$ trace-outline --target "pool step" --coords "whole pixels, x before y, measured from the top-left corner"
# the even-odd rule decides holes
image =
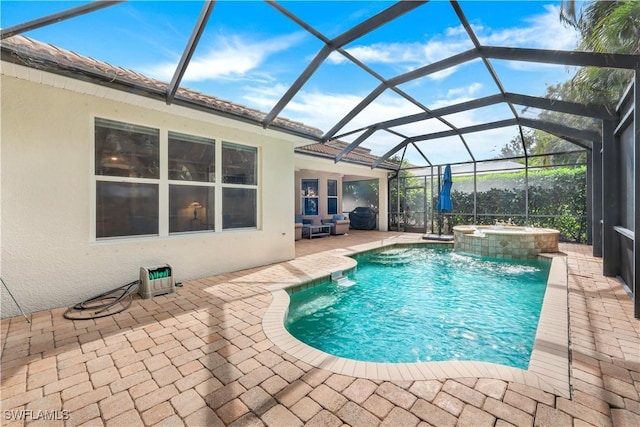
[[[406,264],[412,261],[412,256],[409,250],[402,249],[400,250],[392,250],[373,254],[369,259],[369,262],[386,265],[395,265]]]
[[[356,282],[343,275],[343,271],[336,271],[331,274],[331,278],[332,282],[339,286],[344,287],[348,287],[352,286],[356,284]]]
[[[344,287],[348,287],[352,286],[356,284],[356,282],[348,278],[343,276],[333,281],[339,286]]]

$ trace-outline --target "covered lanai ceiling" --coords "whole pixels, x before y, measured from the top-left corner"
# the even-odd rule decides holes
[[[479,8],[494,8],[518,26],[516,2],[407,1],[403,2],[335,2],[175,2],[175,8],[189,8],[191,19],[154,16],[153,2],[133,2],[103,1],[80,4],[48,2],[49,13],[5,26],[10,17],[3,8],[2,59],[8,61],[115,87],[176,104],[237,118],[264,127],[300,135],[311,143],[339,140],[344,148],[334,158],[339,161],[356,148],[367,148],[378,157],[370,166],[385,166],[394,155],[420,167],[507,158],[499,149],[528,129],[538,129],[572,142],[570,150],[589,150],[593,141],[600,141],[600,120],[615,120],[614,113],[603,106],[578,104],[546,98],[539,80],[553,70],[587,66],[639,70],[640,59],[637,55],[605,54],[539,47],[536,30],[500,38],[486,35],[477,16]],[[93,55],[78,42],[65,46],[65,40],[82,40],[83,32],[102,33],[103,44],[110,45],[110,31],[143,32],[162,50],[163,33],[182,39],[183,50],[162,66],[117,73],[113,69],[40,49],[37,44],[24,42],[24,36],[77,52],[84,58]],[[274,83],[271,76],[254,73],[254,90],[261,89],[261,96],[251,97],[247,82],[224,76],[203,95],[198,82],[217,75],[220,62],[204,60],[211,51],[230,55],[239,63],[257,55],[279,55],[279,65],[293,71],[286,84]],[[228,24],[256,31],[264,21],[284,27],[279,49],[272,43],[249,48],[240,41],[231,42],[215,35],[227,25],[216,17],[229,7],[237,10],[236,22]],[[130,64],[114,64],[110,57],[94,59],[130,70],[133,59],[145,56],[145,47],[134,43],[114,45],[113,49],[124,49]],[[235,84],[246,85],[242,99],[223,100]],[[342,78],[346,69],[358,76],[359,84],[356,89]],[[117,29],[100,26],[101,17],[112,19],[121,15]],[[572,127],[576,116],[590,118],[593,126]],[[290,56],[286,47],[295,44],[304,55]],[[554,111],[555,120],[539,118],[539,112]],[[145,28],[146,23],[154,21],[164,23],[158,28]],[[407,59],[407,50],[399,46],[411,46],[415,55]],[[557,14],[557,2],[548,9],[550,13]],[[152,80],[130,77],[151,74]],[[318,95],[313,102],[308,102],[311,93]],[[523,154],[531,154],[525,142]],[[505,72],[519,68],[521,73]],[[55,35],[55,28],[66,37]],[[508,45],[512,38],[517,47]],[[569,37],[567,32],[556,37]]]

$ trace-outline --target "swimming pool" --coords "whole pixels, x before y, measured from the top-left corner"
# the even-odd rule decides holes
[[[292,293],[285,327],[294,337],[315,348],[338,357],[369,362],[408,363],[453,360],[470,360],[490,362],[526,369],[533,347],[550,265],[548,260],[519,261],[487,258],[457,253],[449,249],[415,248],[396,248],[355,256],[359,267],[347,275],[356,285],[342,287],[330,282]]]

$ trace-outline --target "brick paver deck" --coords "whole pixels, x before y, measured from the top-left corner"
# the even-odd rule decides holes
[[[126,312],[98,320],[72,321],[62,318],[63,308],[33,314],[31,325],[21,317],[1,320],[2,426],[33,425],[62,426],[93,425],[121,426],[154,425],[216,426],[220,425],[315,426],[415,426],[419,425],[502,426],[640,426],[640,321],[633,319],[631,300],[617,279],[603,277],[601,260],[593,258],[589,246],[562,244],[560,249],[568,255],[572,394],[570,399],[519,383],[490,378],[460,378],[418,381],[379,381],[338,374],[305,364],[275,346],[263,332],[262,319],[272,299],[269,287],[277,283],[300,283],[333,270],[342,261],[342,250],[391,239],[410,241],[420,237],[407,233],[352,232],[347,236],[335,236],[296,242],[296,259],[289,262],[186,282],[175,294],[146,300],[137,299]]]

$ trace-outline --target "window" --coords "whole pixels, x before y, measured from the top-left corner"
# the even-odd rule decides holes
[[[170,181],[169,188],[169,233],[175,233],[208,230],[214,230],[215,170],[215,140],[170,132],[168,136],[168,177]]]
[[[97,118],[95,122],[94,160],[96,209],[95,220],[96,227],[95,238],[104,238],[158,235],[202,231],[216,232],[216,217],[223,220],[217,227],[221,229],[256,228],[258,221],[258,148],[225,142],[219,145],[212,139],[168,131],[162,132],[157,129]]]
[[[301,181],[302,209],[302,215],[318,215],[318,179],[304,179]]]
[[[169,132],[169,179],[182,181],[215,182],[215,141],[210,139]]]
[[[159,130],[102,119],[95,119],[95,163],[96,185],[96,238],[147,235],[157,235],[159,231],[159,178],[160,174],[159,145]]]
[[[338,192],[337,187],[338,183],[337,180],[327,180],[328,198],[328,215],[338,214]]]
[[[235,144],[223,142],[222,149],[222,179],[223,183],[231,184],[252,185],[257,185],[257,149],[253,147],[242,146]]]
[[[222,188],[223,219],[223,229],[257,227],[257,193],[255,189],[231,188]]]
[[[223,229],[250,228],[257,228],[257,148],[244,146],[226,142],[222,142],[222,205]]]
[[[214,230],[214,202],[215,188],[206,186],[197,186],[179,185],[169,184],[169,232],[174,233],[207,230]]]
[[[96,188],[97,209],[96,228],[96,238],[158,234],[158,204],[159,198],[158,185],[137,183],[119,182],[98,181]]]
[[[96,135],[95,160],[95,175],[122,177],[158,179],[160,174],[159,159],[159,130],[155,129],[102,119],[96,119],[95,130]]]

